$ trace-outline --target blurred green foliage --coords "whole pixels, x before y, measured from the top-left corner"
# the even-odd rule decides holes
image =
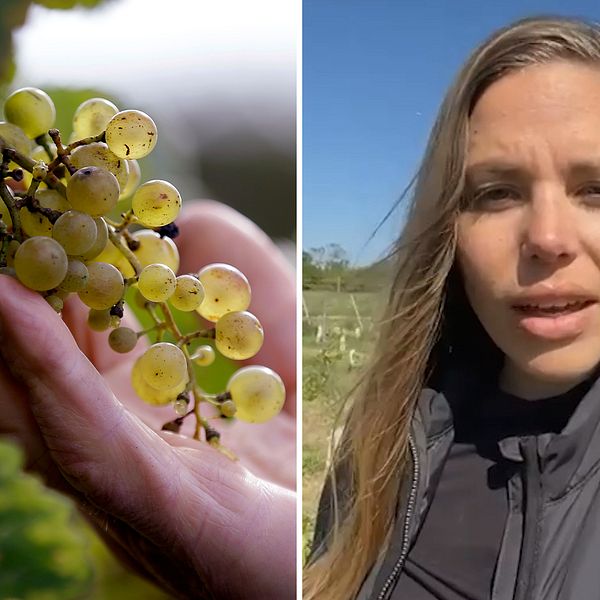
[[[25,600],[50,600],[82,597],[83,592],[90,589],[92,581],[89,546],[80,529],[74,527],[72,510],[62,497],[48,490],[35,478],[21,474],[21,454],[17,448],[3,442],[0,446],[0,598],[17,598]]]
[[[35,477],[22,472],[22,452],[14,445],[3,440],[0,444],[0,598],[15,600],[123,600],[165,600],[169,597],[152,585],[133,575],[118,564],[93,530],[78,513],[69,499],[47,488]]]

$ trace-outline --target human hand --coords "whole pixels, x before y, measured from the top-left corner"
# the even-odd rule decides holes
[[[253,362],[271,367],[283,377],[287,392],[286,408],[278,417],[260,426],[237,422],[222,430],[222,442],[241,458],[235,463],[206,444],[181,435],[158,431],[163,422],[173,418],[173,409],[150,407],[135,396],[129,381],[132,363],[143,350],[141,345],[128,355],[119,355],[110,350],[105,335],[91,332],[85,323],[87,311],[78,301],[68,302],[61,320],[38,294],[32,293],[10,277],[0,276],[0,432],[15,435],[25,448],[27,467],[40,472],[48,484],[70,495],[120,558],[171,593],[181,598],[294,598],[295,581],[295,396],[295,287],[293,274],[276,248],[252,223],[231,209],[215,203],[188,203],[178,222],[182,273],[195,271],[209,262],[229,262],[247,274],[253,288],[252,310],[265,327],[265,345]]]

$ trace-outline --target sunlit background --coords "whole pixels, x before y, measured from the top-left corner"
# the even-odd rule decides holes
[[[223,0],[219,2],[196,0],[0,0],[0,97],[21,86],[38,86],[50,94],[58,109],[57,125],[66,139],[70,133],[72,112],[85,99],[100,95],[113,101],[120,109],[135,108],[149,113],[158,125],[159,143],[153,154],[140,161],[143,179],[160,178],[173,182],[185,199],[210,198],[227,203],[258,223],[293,259],[296,227],[295,120],[295,51],[298,9],[296,0]],[[0,446],[0,597],[24,600],[116,599],[165,599],[165,595],[130,574],[114,561],[67,500],[46,490],[34,477],[21,475],[19,451],[4,442]]]

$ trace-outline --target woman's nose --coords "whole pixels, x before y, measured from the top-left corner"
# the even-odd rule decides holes
[[[551,263],[559,259],[563,261],[572,259],[576,255],[577,249],[577,240],[573,209],[570,200],[564,191],[548,187],[536,191],[530,203],[525,217],[523,234],[522,251],[525,256],[530,259]]]

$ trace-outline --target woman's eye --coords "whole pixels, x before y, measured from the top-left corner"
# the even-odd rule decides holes
[[[484,202],[497,202],[505,200],[511,200],[518,197],[517,191],[512,188],[503,186],[484,188],[475,191],[473,201],[477,204]]]
[[[579,194],[587,197],[592,196],[596,197],[600,197],[600,183],[594,183],[592,184],[588,184],[579,189]]]

